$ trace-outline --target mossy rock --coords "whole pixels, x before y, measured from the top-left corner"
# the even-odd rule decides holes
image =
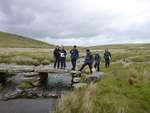
[[[25,89],[29,89],[33,87],[31,82],[23,82],[17,86],[20,88]]]

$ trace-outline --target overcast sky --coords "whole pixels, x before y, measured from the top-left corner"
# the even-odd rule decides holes
[[[76,44],[81,46],[87,46],[104,44],[123,43],[144,43],[150,42],[150,0],[0,0],[0,31],[3,31],[20,34],[24,36],[28,36],[45,41],[49,43],[56,44],[72,45]]]

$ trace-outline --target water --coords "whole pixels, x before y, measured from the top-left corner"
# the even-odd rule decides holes
[[[52,99],[20,99],[5,101],[0,101],[0,113],[52,113],[53,109],[54,110],[57,100],[58,99],[54,99],[54,98]]]
[[[41,98],[37,99],[18,99],[6,101],[0,101],[0,113],[52,113],[58,100],[57,98],[52,98],[46,99]],[[56,74],[58,73],[50,73],[48,77],[47,85],[49,89],[48,90],[52,89],[55,90],[57,89],[58,92],[61,93],[61,91],[65,90],[65,88],[70,88],[71,86],[71,81],[72,79],[70,74],[68,73]],[[17,82],[18,83],[22,82],[23,79],[24,81],[24,78],[20,78],[19,74],[18,76],[15,77]]]

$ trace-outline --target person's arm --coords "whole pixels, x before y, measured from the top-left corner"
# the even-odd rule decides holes
[[[110,62],[112,59],[112,57],[110,52],[109,51]]]
[[[91,57],[91,61],[93,65],[94,59],[93,55],[92,54]]]
[[[106,57],[105,52],[104,54],[104,60]]]
[[[65,57],[67,54],[66,49],[65,51],[64,49]]]
[[[56,53],[54,49],[53,53],[53,57],[55,57],[55,53]]]
[[[99,55],[99,59],[101,63],[101,58],[102,60],[101,56],[102,55]]]
[[[111,58],[111,53],[109,51],[109,55]]]
[[[70,50],[70,54],[72,54],[72,50]]]
[[[79,51],[77,49],[77,58],[79,58]]]

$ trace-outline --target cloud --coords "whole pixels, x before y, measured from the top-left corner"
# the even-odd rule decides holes
[[[71,45],[74,44],[86,46],[89,45],[109,44],[114,43],[125,43],[130,42],[128,43],[145,42],[150,42],[150,35],[149,31],[150,27],[150,12],[149,14],[150,6],[150,1],[148,0],[89,0],[0,0],[0,30],[19,34],[39,39],[50,43]]]

